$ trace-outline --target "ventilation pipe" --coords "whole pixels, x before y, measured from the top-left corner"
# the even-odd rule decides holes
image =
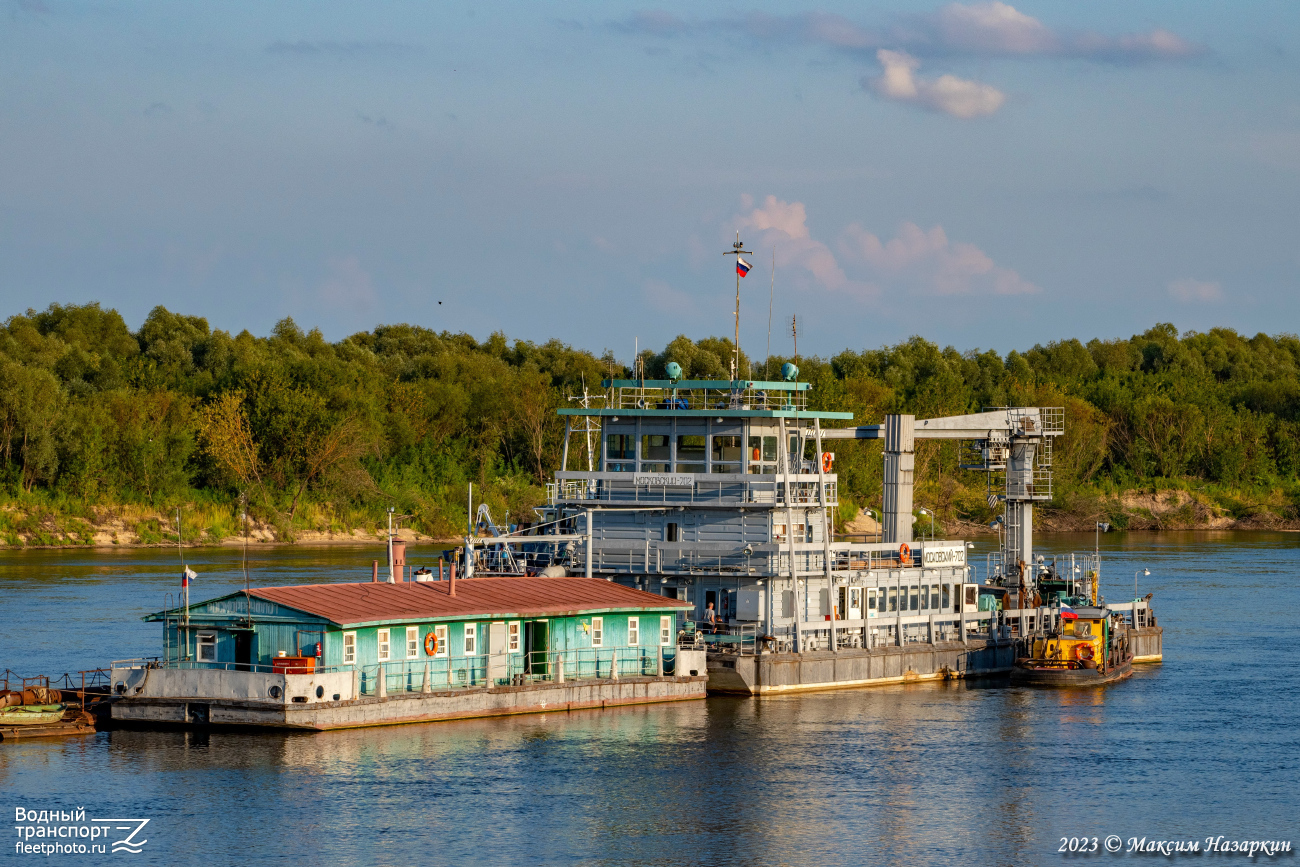
[[[405,573],[405,551],[406,543],[403,539],[394,538],[391,543],[392,558],[390,576],[391,574],[390,583],[404,583],[407,579]]]

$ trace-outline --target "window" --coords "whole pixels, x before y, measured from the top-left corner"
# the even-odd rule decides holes
[[[607,460],[607,472],[635,472],[635,437],[630,434],[609,434],[606,438]]]
[[[343,664],[348,665],[356,664],[356,632],[345,632],[343,635]]]
[[[215,662],[217,657],[216,654],[216,633],[205,632],[197,634],[197,659],[201,662]]]
[[[684,473],[706,473],[706,443],[704,435],[677,435],[676,461],[676,471]]]
[[[919,589],[917,585],[911,585],[911,589],[910,593],[911,599],[910,606],[910,610],[914,611],[919,610]]]
[[[672,634],[672,616],[662,616],[660,619],[660,642],[661,646],[667,646],[671,644]]]
[[[603,643],[603,618],[599,617],[592,617],[591,628],[592,647],[601,647]]]
[[[639,643],[639,619],[636,617],[629,617],[627,624],[627,642],[628,646],[637,646]]]
[[[646,434],[641,436],[641,461],[640,468],[642,472],[668,472],[671,457],[670,450],[670,437],[666,434]]]
[[[920,585],[920,610],[928,610],[930,598],[929,585]]]
[[[776,474],[777,444],[778,438],[774,436],[750,436],[748,440],[749,460],[749,473]]]
[[[507,646],[508,652],[513,653],[519,652],[521,648],[520,641],[520,633],[521,627],[520,622],[516,621],[508,623],[508,633]]]
[[[435,657],[448,657],[448,627],[444,624],[434,626],[434,632],[437,644]]]
[[[406,654],[407,658],[417,658],[419,655],[420,640],[418,627],[407,627],[406,632]]]
[[[888,589],[888,611],[892,613],[898,611],[898,587],[893,587]]]
[[[930,607],[933,609],[940,609],[940,585],[936,584],[931,585],[931,603]]]
[[[679,523],[671,522],[666,523],[665,540],[669,542],[675,542],[679,541]]]
[[[740,463],[743,458],[740,435],[712,435],[712,449],[713,473],[741,473]]]
[[[381,629],[377,631],[378,653],[378,661],[382,662],[390,660],[390,629]]]
[[[951,606],[951,585],[947,583],[942,585],[942,601],[941,608],[946,611]]]
[[[464,656],[472,656],[477,654],[476,646],[477,644],[477,624],[466,624],[464,628]]]
[[[798,542],[811,541],[805,523],[794,523],[793,530],[794,541]],[[773,524],[773,538],[775,542],[782,543],[787,542],[787,524],[780,522]]]

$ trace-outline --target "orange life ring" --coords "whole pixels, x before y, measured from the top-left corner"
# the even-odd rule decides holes
[[[907,543],[900,544],[899,551],[900,561],[902,561],[906,564],[910,564],[912,556],[912,552],[910,547]]]
[[[831,473],[834,459],[834,453],[826,452],[822,452],[822,468],[824,473]]]
[[[426,655],[433,656],[436,654],[438,647],[438,642],[436,634],[434,631],[430,631],[426,636],[424,644]]]
[[[1087,643],[1075,644],[1075,656],[1077,661],[1092,661],[1095,657],[1095,653],[1091,644]]]

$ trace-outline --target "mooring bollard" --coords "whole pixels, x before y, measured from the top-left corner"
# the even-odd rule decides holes
[[[354,700],[361,698],[360,679],[360,670],[354,667],[352,674],[352,694],[351,698]]]
[[[379,664],[377,678],[377,696],[380,698],[386,698],[387,694],[386,685],[385,668],[383,664]]]

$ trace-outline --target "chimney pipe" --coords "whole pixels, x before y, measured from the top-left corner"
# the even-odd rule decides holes
[[[372,576],[372,583],[378,583],[378,560],[373,561]]]
[[[407,583],[408,579],[405,573],[406,564],[405,557],[405,551],[406,543],[403,539],[394,538],[392,541],[392,572],[395,583]]]
[[[456,578],[456,564],[453,560],[450,565],[449,596],[456,596],[456,590],[455,586]]]

